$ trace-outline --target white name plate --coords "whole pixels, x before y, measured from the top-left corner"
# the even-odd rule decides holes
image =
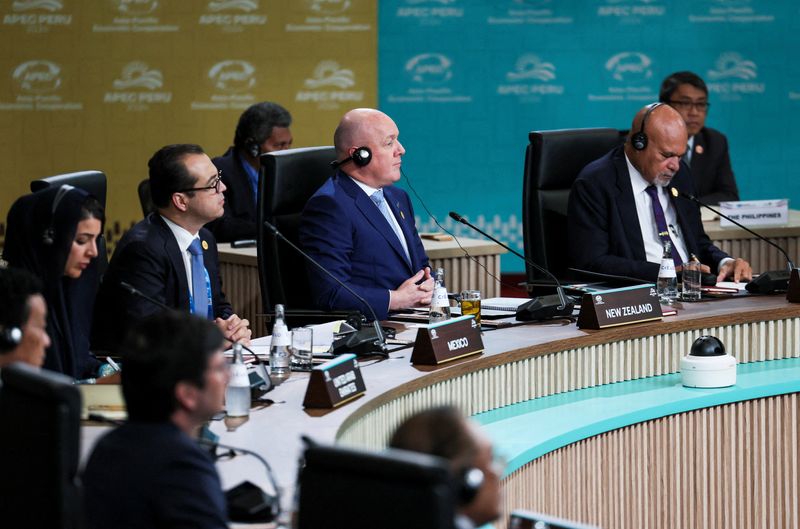
[[[765,200],[743,201],[736,202],[732,201],[719,203],[719,211],[745,226],[783,225],[787,225],[789,221],[788,203],[788,199],[778,199],[774,200]],[[724,228],[736,226],[728,220],[720,217],[720,226]]]

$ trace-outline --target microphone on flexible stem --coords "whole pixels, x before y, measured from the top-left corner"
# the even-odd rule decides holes
[[[452,211],[448,214],[452,219],[466,225],[522,259],[531,266],[552,278],[556,285],[557,295],[543,296],[532,299],[519,307],[516,314],[516,319],[520,321],[539,320],[560,317],[571,316],[574,304],[567,297],[560,282],[550,271],[531,261],[515,250],[472,224],[462,216]]]
[[[356,332],[354,338],[348,340],[348,345],[364,354],[378,354],[388,359],[388,351],[384,334],[379,321],[374,310],[367,301],[313,258],[284,236],[274,225],[267,221],[264,221],[264,226],[272,233],[287,244],[337,283],[358,300],[367,308],[373,319],[374,336],[366,329],[362,329]]]
[[[681,191],[676,188],[671,186],[669,189],[670,194],[675,198],[680,197],[690,200],[722,217],[778,250],[785,258],[787,262],[787,270],[781,270],[764,272],[756,279],[749,282],[746,286],[747,292],[768,294],[778,290],[787,290],[791,270],[796,267],[785,250],[780,246],[752,230],[707,204],[701,201],[691,194]]]
[[[251,354],[255,360],[256,364],[256,372],[252,372],[248,373],[251,389],[251,394],[253,398],[258,398],[275,388],[267,372],[266,367],[264,363],[253,350],[241,343],[243,348]],[[142,292],[127,282],[120,281],[119,285],[133,296],[139,297],[166,311],[174,311],[177,310],[152,297]]]

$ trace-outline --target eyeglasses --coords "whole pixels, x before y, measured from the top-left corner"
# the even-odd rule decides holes
[[[213,189],[216,193],[220,193],[220,185],[222,174],[222,170],[218,170],[216,177],[212,184],[208,186],[195,188],[189,188],[177,190],[176,192],[185,193],[199,191],[209,190]]]
[[[688,110],[693,108],[697,111],[702,112],[707,112],[710,106],[710,103],[706,102],[678,101],[674,101],[670,100],[669,104],[678,110]]]

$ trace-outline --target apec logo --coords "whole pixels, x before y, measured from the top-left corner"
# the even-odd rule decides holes
[[[434,53],[426,53],[412,57],[405,65],[404,69],[409,74],[412,81],[416,83],[431,85],[447,83],[453,76],[451,69],[453,61],[443,54]]]
[[[327,86],[334,86],[343,89],[352,87],[355,83],[354,74],[352,70],[340,67],[338,62],[331,60],[324,60],[319,63],[312,73],[313,77],[309,78],[304,81],[305,86],[312,89],[315,89]]]
[[[24,12],[32,10],[43,10],[53,12],[60,11],[63,7],[63,2],[59,0],[15,0],[12,5],[12,10],[15,12]]]
[[[640,52],[622,52],[611,57],[605,64],[605,68],[611,75],[614,80],[622,82],[635,82],[648,80],[653,76],[652,67],[652,60],[646,55]]]
[[[753,61],[743,59],[740,54],[733,52],[729,52],[721,54],[715,64],[716,69],[707,70],[707,77],[712,80],[735,79],[751,80],[757,78],[757,65]]]
[[[318,14],[331,15],[344,12],[348,10],[351,4],[351,0],[306,0],[309,10]]]
[[[123,69],[120,78],[113,81],[113,87],[118,90],[134,88],[145,88],[150,90],[154,90],[163,86],[163,75],[159,70],[153,69],[149,69],[146,63],[138,61],[128,63]]]
[[[227,92],[243,92],[255,86],[256,80],[254,76],[255,72],[255,67],[247,61],[237,60],[226,60],[215,64],[209,69],[208,76],[215,88]]]
[[[208,3],[207,8],[209,12],[217,12],[229,10],[239,10],[247,13],[255,10],[259,7],[258,0],[213,0]]]
[[[707,70],[707,85],[710,92],[721,95],[723,100],[740,100],[743,94],[763,94],[766,88],[765,83],[757,82],[758,68],[756,62],[744,58],[737,52],[723,52],[715,62],[715,68]]]
[[[553,81],[556,77],[555,72],[556,68],[551,62],[543,62],[536,54],[525,54],[518,59],[515,65],[515,70],[506,74],[507,81],[516,81],[534,79],[544,82]]]
[[[61,67],[57,64],[53,62],[45,60],[35,60],[25,62],[17,66],[12,73],[12,78],[22,92],[30,94],[47,94],[55,91],[61,86],[62,82],[60,77],[61,71]]]
[[[111,0],[116,5],[118,12],[129,15],[145,15],[153,12],[158,8],[159,4],[158,0]]]

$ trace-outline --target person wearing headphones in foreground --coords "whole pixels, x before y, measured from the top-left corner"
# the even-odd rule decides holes
[[[442,406],[425,410],[410,417],[397,428],[389,442],[389,447],[417,452],[442,457],[450,462],[453,473],[460,482],[460,504],[457,510],[455,525],[456,529],[474,529],[497,519],[501,514],[502,491],[500,479],[503,471],[494,460],[491,441],[479,430],[476,424],[464,418],[459,410],[451,406]]]

